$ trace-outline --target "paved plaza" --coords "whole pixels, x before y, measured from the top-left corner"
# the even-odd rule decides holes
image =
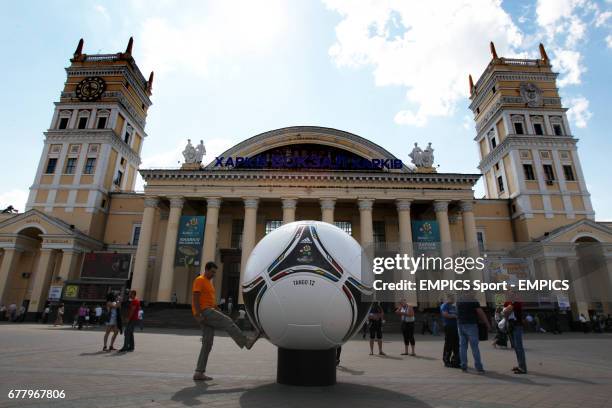
[[[530,375],[516,376],[509,371],[516,364],[513,351],[493,349],[489,342],[480,344],[487,373],[483,376],[443,367],[440,360],[442,337],[417,336],[417,357],[401,356],[402,346],[398,335],[388,335],[384,344],[388,357],[369,356],[367,343],[359,337],[345,344],[338,374],[338,385],[330,387],[289,387],[275,384],[276,348],[265,340],[258,342],[252,351],[238,350],[228,337],[216,337],[207,373],[215,378],[210,383],[194,383],[191,378],[200,344],[197,330],[170,330],[154,329],[136,332],[136,352],[123,354],[101,352],[102,331],[92,329],[79,331],[67,327],[57,328],[44,325],[24,324],[1,324],[0,329],[0,407],[13,407],[165,407],[302,407],[479,407],[496,408],[515,407],[572,408],[612,407],[612,334],[567,333],[560,336],[531,334],[526,336],[526,348]],[[8,399],[10,389],[64,389],[66,397],[58,400]]]

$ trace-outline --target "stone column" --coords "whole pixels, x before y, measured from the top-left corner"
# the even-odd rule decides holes
[[[75,269],[80,253],[81,252],[70,249],[63,249],[62,257],[58,276],[64,282],[70,278],[71,274]]]
[[[474,258],[478,257],[480,253],[478,243],[475,219],[473,211],[473,201],[462,201],[460,204],[462,214],[465,248],[468,256]],[[484,281],[483,271],[475,269],[469,272],[469,276],[472,281],[477,280]],[[478,292],[476,296],[481,305],[482,306],[486,306],[486,293]]]
[[[464,239],[467,251],[471,253],[473,251],[478,254],[478,243],[475,219],[473,211],[473,201],[462,201],[460,205],[461,210],[462,214],[464,233]]]
[[[204,238],[201,263],[201,273],[204,273],[204,266],[207,262],[212,261],[214,262],[216,257],[216,252],[218,229],[218,222],[221,203],[221,198],[207,198],[207,208]]]
[[[404,250],[404,246],[408,247],[412,245],[411,218],[410,209],[411,211],[411,200],[405,199],[399,199],[395,201],[398,213],[399,235],[400,246],[402,247],[402,251]],[[406,248],[407,250],[412,248]]]
[[[241,287],[247,261],[252,250],[255,245],[258,199],[256,198],[245,198],[244,201],[245,211],[243,231],[240,275],[238,304],[244,304],[242,294],[242,287]]]
[[[43,312],[45,302],[47,299],[48,292],[51,276],[53,263],[52,260],[53,250],[51,249],[41,248],[40,252],[33,276],[34,281],[32,291],[28,312]]]
[[[327,223],[334,224],[334,215],[335,203],[335,199],[331,198],[321,198],[320,200],[322,216],[322,221]]]
[[[434,201],[434,207],[439,228],[441,249],[443,257],[451,256],[452,252],[450,228],[448,214],[448,209],[449,201]]]
[[[22,251],[14,248],[5,248],[3,254],[2,262],[0,266],[0,299],[4,302],[6,307],[6,301],[7,297],[5,292],[9,283],[10,276],[18,262]]]
[[[182,210],[184,203],[184,197],[170,197],[170,210],[168,218],[163,250],[161,270],[157,295],[157,302],[170,302],[173,289],[175,267],[174,263],[175,259],[177,237]]]
[[[147,276],[150,250],[155,213],[160,200],[156,197],[145,197],[144,209],[138,245],[135,256],[134,268],[132,278],[131,289],[136,290],[139,298],[144,300],[146,297],[144,292]]]
[[[359,199],[358,204],[360,215],[360,237],[362,248],[372,244],[374,240],[373,235],[372,210],[373,209],[374,199]]]
[[[218,231],[218,224],[220,208],[222,200],[217,197],[207,198],[207,211],[206,216],[204,238],[201,260],[200,273],[203,274],[205,265],[207,262],[216,260],[216,254]],[[213,282],[215,288],[217,299],[219,298],[221,289],[222,278],[223,276],[221,272],[217,272]]]
[[[411,200],[407,199],[399,199],[395,201],[398,214],[399,234],[399,243],[398,252],[402,254],[406,254],[411,257],[413,253],[412,243],[411,220],[411,216],[410,212],[411,208]],[[409,305],[416,306],[418,302],[417,295],[417,291],[409,291],[400,293],[401,297],[406,298]],[[406,279],[413,282],[416,282],[416,274],[410,274],[406,272],[395,277],[395,280]]]
[[[570,287],[569,294],[571,297],[571,307],[574,320],[577,320],[580,314],[584,314],[585,316],[589,316],[588,309],[589,311],[589,305],[587,293],[589,285],[588,284],[588,275],[583,276],[580,270],[579,260],[576,256],[567,258],[567,264],[569,269],[568,274],[570,277]],[[555,303],[558,299],[554,299]],[[547,279],[548,277],[543,278]]]
[[[284,224],[290,223],[295,221],[295,216],[297,203],[297,199],[293,198],[282,198],[283,221],[283,225]]]

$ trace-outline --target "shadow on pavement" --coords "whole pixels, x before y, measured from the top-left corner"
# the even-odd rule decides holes
[[[197,397],[205,397],[209,395],[227,394],[234,393],[241,393],[249,390],[246,388],[214,389],[209,389],[217,384],[211,383],[200,382],[202,383],[197,383],[193,386],[184,388],[175,393],[171,398],[172,401],[180,402],[187,406],[192,406],[203,405],[204,401],[200,401]]]
[[[309,408],[349,406],[353,408],[360,407],[379,407],[392,408],[396,407],[409,408],[432,408],[429,404],[407,395],[381,388],[363,385],[343,383],[339,383],[333,386],[325,387],[301,387],[276,384],[266,384],[246,391],[240,398],[240,406],[245,408],[254,407],[289,407],[294,408],[305,407]]]
[[[337,367],[338,371],[346,373],[353,375],[362,375],[366,372],[362,370],[357,370],[351,369],[347,367],[340,365]]]

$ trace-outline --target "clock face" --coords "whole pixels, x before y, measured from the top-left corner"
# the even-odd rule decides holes
[[[82,101],[93,101],[98,99],[104,91],[105,87],[105,83],[103,79],[99,77],[89,77],[84,79],[77,85],[76,90],[76,96]]]

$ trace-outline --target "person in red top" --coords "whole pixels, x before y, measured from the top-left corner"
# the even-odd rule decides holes
[[[140,308],[140,300],[136,296],[136,290],[131,290],[129,294],[129,304],[127,316],[127,324],[124,333],[124,343],[123,347],[118,352],[130,352],[134,351],[135,347],[134,338],[134,331],[135,327],[138,323],[138,312]]]
[[[507,296],[507,300],[504,304],[503,314],[507,322],[508,333],[512,340],[512,343],[516,354],[518,365],[512,369],[515,374],[527,374],[526,359],[523,343],[523,317],[522,302],[519,301],[518,297],[514,291],[510,291]]]

